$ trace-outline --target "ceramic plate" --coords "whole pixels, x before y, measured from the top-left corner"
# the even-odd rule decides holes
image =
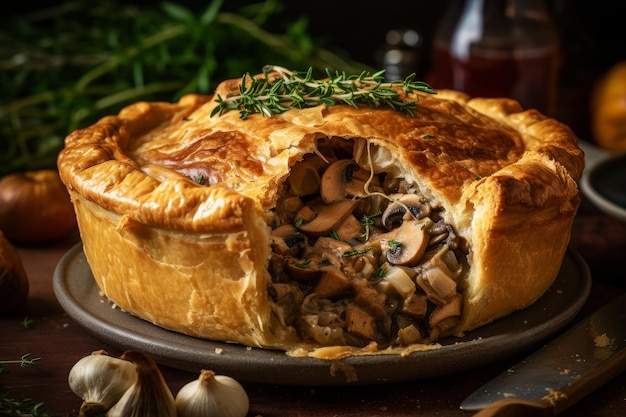
[[[583,173],[580,183],[581,191],[601,210],[607,214],[622,221],[626,222],[626,153],[621,153],[613,154],[588,144],[584,144],[580,146],[585,152],[586,167]]]
[[[197,373],[202,369],[210,369],[243,381],[296,386],[338,386],[388,383],[430,378],[467,370],[510,357],[547,339],[568,324],[581,309],[589,294],[591,283],[590,272],[585,262],[577,253],[570,250],[566,253],[558,278],[546,294],[530,307],[468,333],[463,338],[451,337],[443,340],[441,349],[413,353],[404,357],[397,355],[382,355],[346,358],[339,363],[311,358],[293,358],[281,351],[267,350],[201,339],[166,330],[122,311],[101,295],[79,243],[65,254],[56,268],[53,279],[55,295],[67,314],[94,336],[120,350],[131,349],[140,350],[150,355],[160,364]]]

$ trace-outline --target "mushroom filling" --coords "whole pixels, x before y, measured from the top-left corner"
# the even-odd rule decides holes
[[[368,166],[359,166],[355,161],[352,150],[353,141],[336,139],[318,143],[319,154],[310,154],[294,165],[282,191],[275,210],[275,222],[272,233],[270,268],[273,281],[270,294],[275,302],[280,320],[296,329],[302,339],[324,345],[348,345],[362,347],[373,341],[381,347],[433,342],[460,322],[462,300],[458,285],[467,268],[465,244],[452,226],[442,219],[443,208],[429,202],[406,180],[384,172],[373,174]]]

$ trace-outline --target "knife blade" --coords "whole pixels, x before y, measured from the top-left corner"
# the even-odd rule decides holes
[[[623,294],[585,318],[526,358],[481,387],[465,399],[459,407],[464,410],[480,410],[499,400],[510,398],[518,398],[526,400],[538,400],[548,396],[551,402],[557,397],[559,404],[553,404],[558,413],[626,370],[626,294]]]

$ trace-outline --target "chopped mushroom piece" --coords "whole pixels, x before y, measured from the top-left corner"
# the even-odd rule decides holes
[[[339,240],[345,241],[356,240],[361,236],[362,232],[362,227],[361,223],[354,215],[350,214],[349,216],[345,218],[343,222],[337,227],[335,231],[337,236]]]
[[[398,335],[401,341],[405,345],[407,345],[421,341],[423,338],[419,330],[415,325],[411,324],[403,328],[398,331]]]
[[[355,302],[362,306],[375,317],[382,317],[384,313],[384,308],[387,297],[375,289],[366,285],[358,285],[356,291]]]
[[[422,294],[412,293],[405,299],[403,304],[402,311],[405,314],[413,318],[417,319],[421,319],[426,317],[428,309],[428,300],[426,296]]]
[[[300,197],[296,196],[286,196],[278,200],[275,211],[280,225],[284,225],[290,223],[293,218],[304,205],[304,204]]]
[[[333,266],[321,267],[322,274],[313,289],[314,293],[321,297],[335,297],[343,295],[348,290],[352,287],[348,278],[341,270]]]
[[[369,340],[375,340],[375,319],[369,314],[359,307],[352,305],[348,305],[345,312],[346,318],[347,331],[351,333]]]

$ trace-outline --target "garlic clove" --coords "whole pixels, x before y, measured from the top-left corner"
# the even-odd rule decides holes
[[[109,356],[105,350],[98,350],[78,360],[71,369],[68,376],[68,382],[71,390],[83,400],[80,410],[80,416],[89,416],[101,414],[114,405],[135,382],[137,378],[137,374],[135,370],[135,365],[128,361]]]
[[[194,381],[190,382],[181,388],[176,396],[176,406],[179,417],[199,417],[203,416],[220,417],[245,417],[249,409],[249,399],[245,390],[241,384],[233,378],[223,375],[216,375],[213,371],[207,370],[202,370],[198,378]]]
[[[106,414],[107,417],[177,417],[175,399],[155,361],[149,356],[141,352],[133,350],[127,350],[119,358],[129,361],[135,365],[136,369],[137,378],[134,384],[126,391],[122,397]]]

